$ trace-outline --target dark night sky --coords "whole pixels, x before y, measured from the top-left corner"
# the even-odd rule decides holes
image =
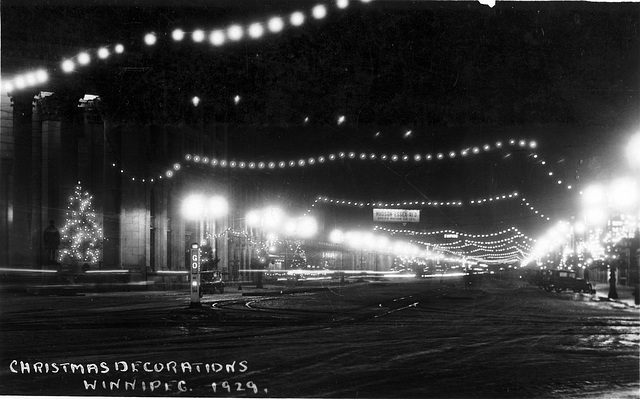
[[[627,136],[639,126],[640,6],[636,4],[548,3],[498,3],[493,9],[474,2],[375,2],[364,6],[355,0],[347,10],[339,11],[331,1],[327,18],[260,38],[214,48],[209,45],[172,42],[168,35],[177,26],[187,31],[228,26],[232,22],[245,24],[298,9],[307,11],[317,3],[284,1],[161,1],[60,2],[11,0],[2,2],[2,78],[36,67],[47,67],[52,75],[47,91],[77,90],[101,94],[110,105],[107,111],[114,119],[141,122],[191,123],[204,117],[206,121],[227,122],[238,127],[230,140],[230,156],[242,159],[286,160],[345,151],[406,154],[448,151],[514,137],[538,140],[540,154],[567,178],[603,174],[592,164],[612,160]],[[337,166],[306,168],[286,174],[264,176],[292,203],[306,208],[317,194],[360,201],[389,200],[467,199],[513,191],[524,193],[554,216],[573,211],[570,198],[543,175],[547,170],[539,167],[520,149],[509,156],[496,152],[473,161],[458,160],[433,166],[423,165],[346,162]],[[68,76],[55,73],[62,58],[118,41],[126,45],[127,53]],[[443,224],[476,230],[489,229],[475,211],[462,215],[436,211],[425,228],[431,229]],[[504,206],[484,213],[505,215],[498,229],[522,219],[522,206]],[[165,35],[153,49],[142,45],[142,35],[152,30]],[[204,100],[196,113],[189,101],[196,94]],[[228,100],[237,93],[243,97],[238,107]],[[345,125],[336,125],[338,114],[347,116]],[[357,220],[360,210],[347,213]],[[413,131],[409,139],[402,136],[407,130]]]

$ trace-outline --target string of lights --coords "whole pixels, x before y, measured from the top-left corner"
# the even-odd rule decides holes
[[[506,144],[501,141],[496,142],[495,145],[486,144],[481,147],[468,147],[455,151],[430,153],[400,154],[380,154],[363,152],[345,151],[312,157],[286,160],[258,161],[233,160],[212,158],[198,155],[186,154],[183,160],[196,164],[209,165],[213,168],[233,169],[266,170],[293,168],[301,168],[307,166],[320,165],[339,160],[379,161],[395,163],[442,161],[446,159],[453,159],[459,157],[465,158],[482,153],[486,153],[495,150],[509,151],[508,147],[525,148],[533,149],[537,147],[537,143],[533,141],[511,139]],[[172,169],[168,169],[165,173],[179,171],[181,163],[174,163]]]
[[[234,24],[209,30],[197,29],[187,32],[179,28],[174,30],[170,33],[147,32],[143,37],[143,43],[148,46],[155,46],[160,38],[169,36],[176,42],[182,42],[189,33],[193,43],[208,43],[213,46],[219,47],[227,43],[237,43],[244,39],[255,40],[269,33],[276,34],[284,31],[288,27],[300,27],[310,18],[316,20],[323,20],[329,13],[329,7],[323,4],[316,4],[308,12],[300,11],[295,11],[287,16],[275,16],[265,20],[251,23],[246,25]],[[124,45],[119,43],[96,48],[83,50],[73,56],[67,57],[60,63],[59,68],[62,72],[68,74],[78,70],[78,68],[90,65],[94,59],[105,60],[113,54],[123,54],[125,50]],[[7,80],[3,79],[0,85],[1,90],[7,94],[43,84],[49,80],[49,72],[44,68],[13,76]],[[349,0],[336,0],[336,7],[342,11],[349,6]],[[372,0],[359,0],[365,4]]]
[[[443,252],[454,256],[454,259],[449,258],[444,260],[456,262],[462,260],[469,262],[500,263],[510,263],[517,262],[523,259],[524,255],[522,251],[518,249],[511,251],[499,253],[497,252],[492,252],[481,254],[473,254],[473,252],[480,252],[478,251],[455,251],[448,248],[444,248],[432,243],[416,240],[410,241],[417,244],[424,245],[427,249],[431,247],[433,251],[438,252],[431,258],[440,259]]]
[[[197,155],[187,154],[184,157],[185,162],[195,165],[204,166],[209,166],[213,169],[231,170],[270,171],[281,169],[296,168],[318,165],[324,165],[339,160],[384,161],[393,163],[400,162],[420,162],[441,161],[458,157],[464,158],[472,154],[486,153],[493,150],[501,150],[508,146],[519,148],[536,148],[538,144],[534,141],[509,139],[506,145],[501,141],[497,141],[493,146],[486,144],[482,146],[469,147],[456,151],[450,151],[447,156],[442,152],[422,154],[418,153],[412,155],[404,154],[382,154],[345,151],[294,160],[265,161],[224,159]],[[171,178],[182,169],[184,163],[174,162],[169,168],[165,168],[164,172],[145,177],[141,177],[127,170],[113,161],[112,167],[119,168],[120,173],[127,176],[127,180],[142,182],[154,182],[163,178]],[[503,196],[474,199],[474,203],[483,202],[489,202],[504,199]],[[460,206],[462,201],[449,201],[448,206]],[[545,171],[547,175],[554,176],[554,171]],[[439,201],[438,206],[445,206],[447,202]],[[535,163],[539,165],[546,165],[545,161]],[[572,189],[572,186],[567,186],[567,189]],[[518,195],[515,191],[512,196]],[[431,205],[436,205],[434,200]],[[537,154],[533,156],[538,159]]]
[[[551,218],[542,213],[538,210],[532,205],[528,201],[525,197],[521,198],[521,205],[526,207],[533,213],[541,218],[545,219],[550,222]]]
[[[314,201],[307,213],[319,203],[324,203],[357,207],[370,207],[387,208],[404,207],[408,206],[413,207],[443,207],[459,207],[463,206],[463,201],[407,201],[391,203],[385,202],[360,202],[354,201],[333,199],[325,196],[318,196]],[[488,202],[510,199],[518,197],[517,191],[512,193],[494,197],[490,197],[474,200],[470,200],[466,202],[467,204],[478,205]]]
[[[474,248],[491,251],[495,250],[499,250],[502,248],[518,248],[518,249],[530,251],[530,246],[523,245],[515,238],[503,240],[505,242],[495,243],[486,243],[475,241],[471,241],[457,242],[454,246],[454,243],[443,243],[433,244],[440,247],[447,248],[453,250],[461,250],[467,248]]]
[[[534,239],[529,238],[518,230],[516,227],[511,227],[497,232],[485,234],[474,234],[457,231],[449,229],[445,229],[434,231],[420,231],[405,229],[392,229],[381,226],[374,226],[374,230],[381,230],[392,234],[415,235],[424,235],[428,236],[435,235],[442,235],[445,239],[447,234],[451,234],[452,238],[463,237],[482,238],[499,236],[511,233],[513,231],[520,235],[527,238],[530,242]]]

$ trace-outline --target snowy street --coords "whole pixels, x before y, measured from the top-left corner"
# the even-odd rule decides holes
[[[188,309],[189,294],[181,292],[102,293],[73,296],[32,296],[3,294],[1,319],[2,345],[0,389],[4,394],[50,395],[292,397],[604,397],[638,397],[638,355],[640,318],[637,309],[594,300],[591,295],[570,293],[549,293],[528,285],[488,279],[466,291],[460,280],[428,281],[359,283],[318,289],[258,293],[248,289],[203,297],[203,309]]]

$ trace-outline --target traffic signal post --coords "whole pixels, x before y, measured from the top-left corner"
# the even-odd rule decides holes
[[[200,251],[199,244],[193,243],[190,248],[190,272],[189,276],[190,286],[190,308],[199,307],[201,306],[200,299],[200,294],[199,296],[201,278],[200,271]]]

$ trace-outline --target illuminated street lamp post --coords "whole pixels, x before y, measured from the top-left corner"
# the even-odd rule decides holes
[[[609,242],[615,244],[623,238],[630,236],[624,225],[628,215],[637,223],[638,213],[638,189],[637,180],[629,177],[616,178],[607,187],[598,184],[585,188],[583,200],[585,220],[588,225],[602,228],[606,226],[606,232]],[[609,291],[608,298],[617,299],[616,278],[617,266],[612,260],[609,264]]]
[[[184,218],[194,220],[199,224],[200,236],[204,234],[203,229],[205,221],[211,221],[213,228],[214,249],[215,247],[215,219],[226,215],[228,208],[227,200],[222,197],[216,196],[208,198],[202,195],[197,194],[187,197],[183,202],[182,211]],[[189,254],[189,275],[191,307],[200,307],[200,302],[201,279],[200,268],[201,261],[200,256],[200,243],[194,243],[190,245]]]
[[[317,231],[317,221],[313,218],[309,216],[304,216],[295,218],[287,216],[282,209],[274,206],[270,206],[260,210],[252,210],[247,213],[246,220],[248,225],[259,228],[261,233],[266,233],[273,241],[279,237],[283,237],[284,253],[284,262],[283,267],[286,267],[289,238],[293,237],[302,239],[312,237]]]
[[[635,255],[630,252],[629,256],[635,256],[635,264],[636,268],[635,273],[635,281],[633,281],[635,287],[634,291],[635,303],[636,305],[640,304],[640,249],[638,249],[640,246],[640,205],[636,204],[635,216],[637,220],[635,232],[635,237],[637,238]],[[633,135],[626,147],[626,155],[633,174],[636,176],[640,175],[640,132]]]

